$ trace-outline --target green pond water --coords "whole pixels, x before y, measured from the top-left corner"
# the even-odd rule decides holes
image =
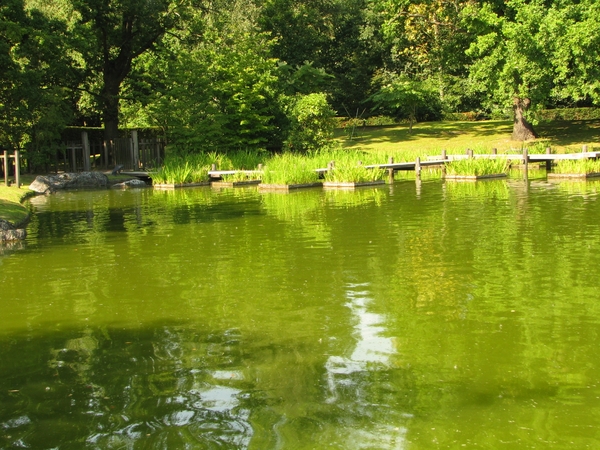
[[[33,216],[24,245],[0,248],[0,449],[319,449],[600,448],[600,184],[596,182],[551,183],[541,178],[464,183],[398,181],[393,185],[350,192],[302,191],[289,194],[259,193],[256,188],[72,192],[31,199]]]

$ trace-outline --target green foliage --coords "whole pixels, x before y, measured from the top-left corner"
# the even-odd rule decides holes
[[[448,162],[446,165],[447,174],[451,175],[474,176],[478,176],[507,173],[509,165],[507,160],[503,158],[469,158]]]
[[[600,104],[600,19],[600,4],[595,0],[572,1],[558,2],[549,9],[545,22],[546,32],[550,38],[549,43],[550,53],[553,61],[554,79],[553,96],[560,99],[570,99],[574,101],[585,100],[591,100],[596,104]]]
[[[285,64],[288,68],[297,69],[291,93],[286,89],[287,94],[323,92],[327,93],[334,109],[339,113],[364,108],[363,102],[369,96],[371,76],[388,56],[388,46],[383,42],[379,28],[380,20],[377,14],[373,13],[368,0],[264,0],[258,19],[259,27],[274,37],[273,55]]]
[[[557,121],[561,120],[565,121],[582,120],[600,120],[600,108],[556,108],[554,109],[549,109],[543,110],[538,113],[538,118],[542,121]]]
[[[381,86],[369,99],[376,105],[375,110],[383,114],[389,114],[399,118],[408,118],[411,130],[414,123],[420,119],[436,119],[441,117],[441,105],[439,102],[439,97],[430,83],[411,79],[405,75],[398,75],[387,73],[383,73],[374,81]]]
[[[153,184],[174,184],[195,183],[204,182],[209,180],[208,172],[213,164],[218,162],[219,155],[215,153],[208,154],[206,153],[199,153],[183,156],[175,155],[167,157],[162,167],[157,171],[152,174]]]
[[[264,164],[264,163],[268,156],[267,152],[261,151],[240,150],[242,151],[237,151],[218,154],[216,152],[212,152],[213,158],[217,167],[217,170],[251,170],[256,169],[259,164]]]
[[[315,151],[327,148],[331,146],[335,124],[334,118],[335,114],[328,102],[325,93],[316,93],[305,95],[298,95],[293,99],[293,103],[289,109],[289,116],[291,121],[290,130],[285,145],[286,149],[296,152],[300,152]]]
[[[269,160],[264,170],[262,178],[262,182],[266,184],[307,184],[319,181],[319,174],[315,171],[314,160],[300,155],[287,152],[276,156]]]
[[[470,69],[470,79],[475,90],[486,94],[487,98],[484,104],[489,110],[510,108],[517,99],[528,99],[532,105],[525,113],[525,118],[532,123],[536,123],[540,109],[551,100],[600,100],[599,68],[600,56],[600,36],[597,1],[575,2],[570,1],[554,2],[512,0],[505,3],[500,13],[491,3],[471,4],[463,11],[463,26],[475,38],[467,53],[473,60]]]
[[[49,20],[42,16],[39,11],[32,9],[26,10],[22,0],[11,0],[0,5],[0,87],[0,147],[26,149],[25,157],[46,161],[43,148],[55,139],[70,120],[72,112],[69,103],[71,91],[66,87],[71,82],[70,57],[62,48],[62,44],[66,38],[64,24],[56,20]]]
[[[577,160],[558,160],[553,170],[554,173],[563,174],[579,174],[600,173],[600,160],[594,159],[579,159]]]
[[[295,67],[283,62],[278,65],[279,77],[284,86],[283,90],[286,94],[291,95],[300,94],[307,95],[313,92],[325,91],[331,83],[334,77],[323,69],[314,67],[312,62],[305,62],[301,65]]]
[[[325,180],[332,182],[353,182],[357,183],[366,182],[370,182],[384,179],[386,174],[385,170],[375,169],[367,169],[364,165],[336,164],[334,169],[328,171],[325,175]]]
[[[165,128],[173,147],[185,152],[208,151],[212,149],[229,150],[249,149],[256,150],[263,148],[275,140],[276,129],[273,119],[280,113],[277,88],[276,61],[269,57],[269,42],[266,36],[237,31],[208,29],[204,32],[202,43],[190,49],[182,48],[174,61],[165,61],[167,77],[173,80],[173,84],[157,94],[150,107],[155,123]]]

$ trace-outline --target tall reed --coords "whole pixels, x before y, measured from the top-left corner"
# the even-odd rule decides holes
[[[480,176],[506,173],[508,170],[509,164],[507,160],[503,158],[469,158],[467,159],[457,160],[446,163],[446,171],[448,175],[469,176]]]
[[[559,160],[555,166],[553,172],[561,174],[583,174],[596,173],[600,172],[600,160],[590,159],[580,159],[576,160]]]
[[[262,177],[262,182],[266,184],[308,184],[317,182],[319,179],[319,175],[315,170],[316,168],[312,159],[305,156],[289,153],[277,154],[266,163]]]

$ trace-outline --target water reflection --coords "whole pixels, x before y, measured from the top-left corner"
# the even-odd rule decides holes
[[[247,391],[248,384],[236,361],[236,341],[241,337],[236,329],[210,334],[203,339],[191,329],[178,326],[162,326],[137,332],[114,329],[95,330],[90,328],[75,336],[63,339],[59,335],[48,339],[13,340],[0,342],[0,360],[5,360],[12,353],[26,352],[33,364],[28,367],[26,359],[22,358],[20,364],[3,365],[0,369],[0,431],[0,447],[44,448],[72,444],[83,439],[90,448],[183,448],[208,448],[225,446],[231,448],[247,448],[254,433],[250,420],[252,395]],[[68,414],[69,420],[53,423],[52,416]],[[48,426],[52,426],[54,431],[48,435]],[[46,366],[38,364],[47,359]],[[214,370],[215,365],[225,368]]]
[[[354,334],[356,345],[349,356],[331,355],[325,365],[327,376],[328,395],[326,402],[366,417],[379,416],[386,406],[377,404],[373,396],[373,374],[379,371],[385,372],[393,369],[392,357],[396,352],[393,339],[382,335],[386,332],[384,316],[368,311],[372,299],[369,297],[368,283],[361,284],[348,284],[346,289],[347,301],[346,306],[350,309],[354,323]],[[373,427],[372,423],[362,427],[357,424],[343,431],[348,432],[347,442],[348,448],[383,448],[398,449],[405,448],[405,436],[407,429],[403,424],[411,414],[400,414],[395,410],[388,410],[385,421],[378,417],[377,426]]]
[[[176,193],[132,192],[72,193],[61,199],[43,198],[24,249],[0,260],[0,448],[424,448],[499,447],[502,441],[521,448],[543,443],[559,448],[597,448],[598,441],[591,433],[600,418],[599,358],[595,343],[600,332],[598,292],[600,237],[596,184],[571,185],[572,191],[541,181],[512,180],[448,186],[438,181],[423,182],[418,199],[414,181],[377,189],[336,194],[319,190],[289,195],[260,194],[253,190],[199,190]]]

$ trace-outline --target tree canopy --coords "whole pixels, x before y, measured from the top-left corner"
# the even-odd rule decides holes
[[[286,142],[298,142],[298,109],[305,102],[317,102],[322,110],[348,116],[384,113],[411,121],[441,117],[443,112],[475,111],[486,114],[502,111],[514,117],[513,139],[526,140],[535,137],[536,112],[547,106],[592,105],[600,103],[600,4],[595,0],[317,0],[5,0],[0,8],[0,146],[26,148],[43,159],[43,145],[57,139],[65,125],[103,125],[106,141],[119,136],[119,126],[158,126],[175,147],[197,152],[212,148],[283,148]]]

